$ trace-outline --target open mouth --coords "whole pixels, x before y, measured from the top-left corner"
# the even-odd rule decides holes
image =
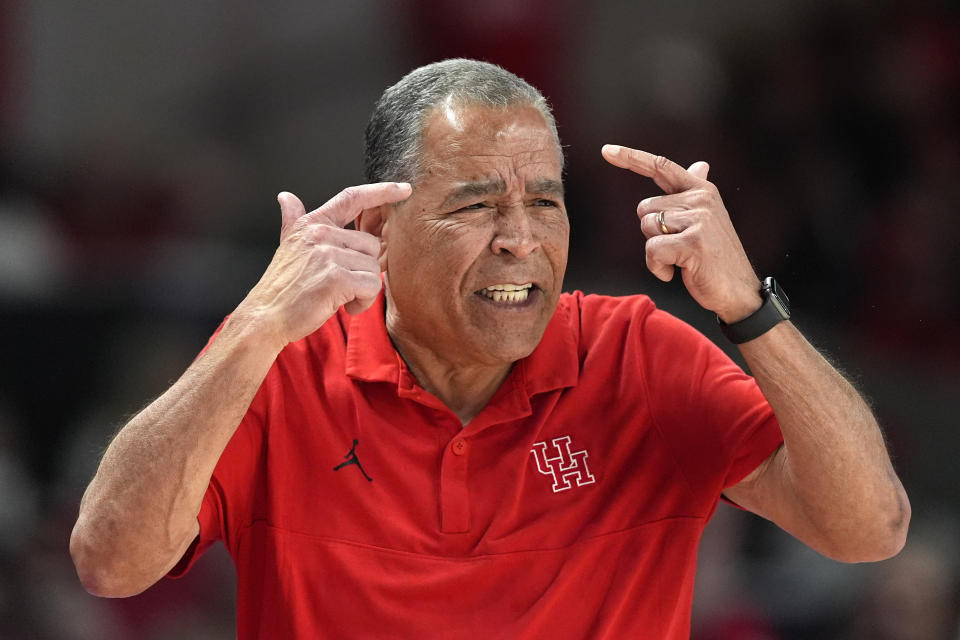
[[[486,297],[498,303],[515,304],[525,303],[534,287],[533,283],[517,284],[500,284],[492,285],[477,291],[476,293]]]

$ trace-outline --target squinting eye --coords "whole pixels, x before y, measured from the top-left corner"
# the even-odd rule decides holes
[[[459,208],[455,212],[475,210],[478,210],[486,207],[486,204],[482,202],[479,202]]]
[[[535,206],[544,207],[558,207],[558,204],[556,202],[546,199],[539,199],[533,202]]]

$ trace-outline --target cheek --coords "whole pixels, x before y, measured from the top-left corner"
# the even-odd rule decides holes
[[[488,244],[493,229],[488,216],[480,215],[457,215],[459,216],[425,221],[423,229],[423,244],[437,250],[441,253],[453,255],[474,254],[481,248]]]
[[[459,280],[459,276],[470,266],[488,243],[489,230],[485,221],[479,216],[459,216],[457,217],[437,218],[422,220],[406,229],[402,239],[405,262],[409,268],[421,274],[430,273],[445,280]]]
[[[465,214],[440,218],[425,219],[420,228],[421,237],[426,244],[437,245],[453,242],[465,242],[482,235],[486,221],[485,216]]]
[[[553,263],[560,267],[565,266],[568,252],[570,228],[567,218],[564,216],[553,219],[544,221],[540,237],[545,252]]]

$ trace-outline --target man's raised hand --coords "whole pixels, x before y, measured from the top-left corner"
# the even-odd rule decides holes
[[[605,145],[602,150],[603,157],[612,164],[652,179],[667,195],[645,198],[637,207],[642,232],[646,237],[646,264],[653,274],[663,281],[671,281],[676,266],[682,268],[682,277],[687,290],[701,306],[718,314],[721,319],[729,323],[742,319],[760,307],[762,301],[759,295],[760,283],[746,255],[716,187],[706,179],[710,167],[704,162],[697,162],[685,169],[665,157],[622,146]]]
[[[350,313],[359,313],[372,305],[382,286],[379,261],[380,241],[374,236],[365,232],[343,228],[365,210],[404,200],[411,194],[410,184],[389,182],[349,187],[309,214],[298,197],[288,192],[278,194],[282,220],[280,245],[261,279],[233,314],[248,318],[275,337],[280,348],[315,331],[342,306]]]

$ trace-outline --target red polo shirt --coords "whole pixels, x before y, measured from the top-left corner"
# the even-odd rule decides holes
[[[723,489],[741,480],[781,443],[778,424],[756,384],[707,339],[642,296],[615,298],[564,294],[538,348],[517,364],[485,409],[466,427],[435,397],[420,387],[393,347],[385,330],[383,296],[368,312],[352,317],[341,311],[314,334],[282,351],[217,465],[199,515],[200,538],[170,575],[181,575],[210,543],[222,539],[238,567],[238,638],[688,638],[697,543]]]

